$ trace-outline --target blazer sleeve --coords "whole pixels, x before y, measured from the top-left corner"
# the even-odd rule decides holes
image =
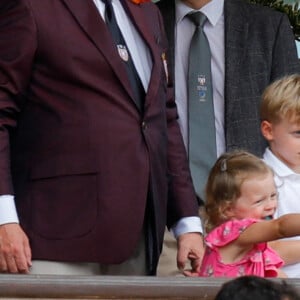
[[[168,153],[167,151],[168,159],[168,180],[169,178],[168,194],[167,226],[170,228],[183,217],[198,216],[198,208],[195,191],[194,190],[191,177],[186,153],[180,129],[177,121],[178,117],[172,82],[170,79],[167,86],[167,101],[166,105],[167,117],[168,139]],[[165,52],[167,52],[168,42],[165,33],[162,17],[159,12],[159,22],[165,47]]]
[[[11,178],[10,165],[10,132],[16,127],[18,115],[24,103],[27,85],[30,77],[36,43],[34,38],[35,27],[29,11],[24,2],[11,0],[2,0],[0,7],[0,195],[7,194],[13,194],[13,190]]]

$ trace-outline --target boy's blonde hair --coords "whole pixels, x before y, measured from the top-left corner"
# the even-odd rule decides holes
[[[209,175],[206,187],[206,201],[205,205],[206,211],[206,231],[208,232],[217,226],[228,220],[228,217],[223,213],[226,209],[234,204],[241,194],[241,186],[245,180],[254,177],[267,175],[268,173],[272,173],[272,170],[266,165],[264,161],[256,156],[245,151],[238,150],[226,153],[225,153],[218,158]]]
[[[277,123],[284,119],[286,119],[290,121],[300,123],[300,74],[294,74],[287,76],[283,77],[275,81],[266,88],[262,96],[261,107],[260,113],[262,122],[265,120],[271,123]]]

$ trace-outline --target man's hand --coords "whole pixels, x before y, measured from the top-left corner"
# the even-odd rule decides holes
[[[177,263],[178,269],[182,270],[183,274],[186,276],[193,276],[193,277],[197,276],[200,269],[201,264],[204,253],[204,247],[203,238],[201,234],[192,232],[180,235],[177,240],[177,246],[178,250],[177,255]],[[185,266],[188,259],[192,268],[191,270],[185,270]]]
[[[24,232],[21,228],[19,224],[15,223],[0,225],[0,273],[29,273],[29,268],[31,265],[31,251],[28,239]]]

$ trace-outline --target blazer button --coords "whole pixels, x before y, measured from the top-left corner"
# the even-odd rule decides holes
[[[142,124],[142,130],[146,130],[147,129],[147,125],[145,121],[143,121]]]

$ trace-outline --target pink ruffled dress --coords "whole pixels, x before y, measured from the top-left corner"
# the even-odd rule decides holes
[[[251,219],[245,219],[241,220],[232,220],[224,223],[213,230],[205,237],[206,245],[206,250],[199,275],[203,277],[236,277],[246,275],[255,275],[263,277],[277,277],[278,274],[277,269],[283,265],[283,261],[275,251],[268,246],[266,242],[256,244],[240,261],[232,263],[223,263],[218,249],[228,244],[237,239],[242,232],[248,227],[254,223],[259,222],[259,220]]]

